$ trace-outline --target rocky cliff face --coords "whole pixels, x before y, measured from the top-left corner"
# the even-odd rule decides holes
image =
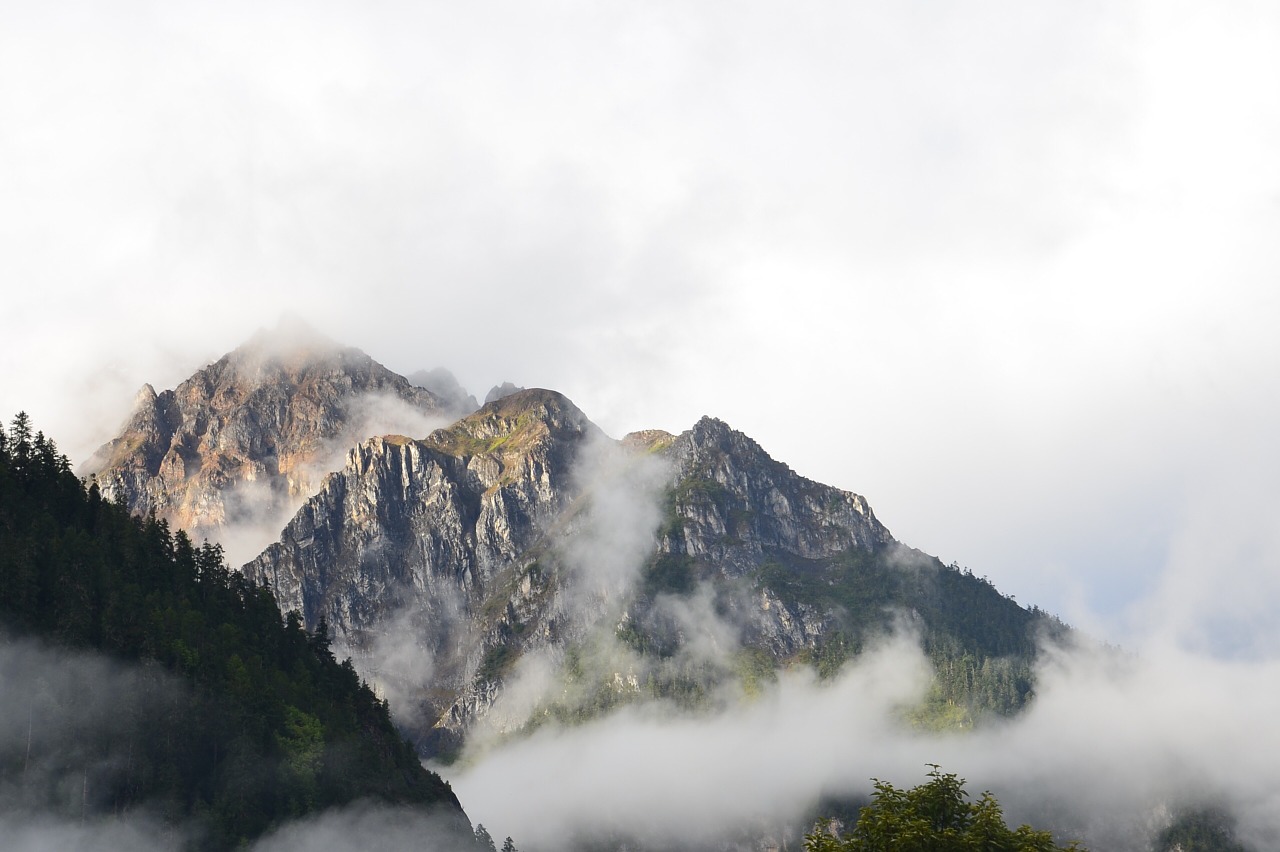
[[[329,477],[271,547],[243,569],[250,578],[270,582],[284,608],[297,608],[312,628],[323,618],[365,671],[394,695],[426,751],[448,750],[478,724],[518,729],[541,702],[569,701],[555,712],[584,712],[580,701],[623,700],[642,691],[641,681],[662,690],[686,675],[672,667],[692,665],[683,651],[710,622],[728,648],[702,669],[717,678],[735,649],[754,648],[776,663],[815,648],[839,619],[827,608],[809,605],[771,587],[760,572],[780,559],[819,562],[851,552],[875,553],[894,542],[862,497],[801,478],[723,422],[705,418],[680,437],[652,430],[609,441],[567,399],[548,390],[520,390],[423,440],[373,439],[350,452],[345,469]],[[561,689],[567,665],[588,685],[589,700]],[[554,672],[547,681],[530,686],[529,668]]]
[[[869,550],[888,545],[894,539],[875,517],[865,498],[800,477],[784,464],[773,460],[757,443],[718,420],[704,416],[691,430],[672,440],[664,451],[675,460],[676,470],[673,510],[677,521],[660,542],[662,552],[687,555],[712,562],[729,575],[742,576],[775,550],[807,559],[828,558],[854,547]]]
[[[614,442],[558,392],[503,385],[479,409],[439,429],[475,402],[442,373],[415,378],[448,393],[445,401],[355,351],[296,330],[263,334],[169,391],[142,390],[127,428],[89,463],[105,493],[221,543],[250,579],[271,584],[283,609],[298,609],[310,630],[323,625],[388,698],[424,754],[449,753],[465,740],[501,736],[550,720],[576,721],[636,699],[657,698],[692,708],[771,676],[780,665],[809,665],[828,675],[896,618],[911,621],[933,652],[953,655],[959,692],[941,698],[948,706],[978,688],[971,668],[990,658],[1029,654],[1030,614],[979,580],[898,545],[859,495],[807,480],[721,421],[705,417],[680,436],[650,429]]]
[[[489,648],[496,647],[501,622],[536,611],[537,628],[546,639],[558,633],[555,608],[529,605],[549,587],[536,565],[549,533],[566,517],[580,491],[573,480],[574,463],[588,443],[605,439],[580,410],[558,393],[534,389],[507,396],[421,441],[377,437],[350,451],[345,468],[327,478],[318,494],[304,505],[274,544],[243,569],[248,578],[270,583],[284,609],[298,609],[313,629],[323,618],[341,641],[365,662],[366,673],[385,689],[408,690],[431,722],[451,709],[464,716],[467,696]],[[429,658],[429,676],[425,682],[404,684],[413,674],[397,664],[418,654]]]
[[[176,388],[158,393],[148,384],[138,395],[133,413],[119,436],[99,449],[86,466],[108,497],[122,497],[134,512],[151,511],[198,537],[225,538],[226,529],[237,524],[266,525],[273,536],[290,512],[317,488],[321,477],[341,463],[345,449],[366,437],[389,428],[418,429],[422,435],[445,422],[442,401],[425,389],[413,386],[357,349],[340,347],[304,328],[293,326],[259,333],[253,340],[192,376]]]

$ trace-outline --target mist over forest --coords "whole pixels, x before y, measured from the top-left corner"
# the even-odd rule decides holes
[[[997,798],[1006,817],[1098,851],[1280,848],[1280,710],[1279,351],[1280,195],[1280,13],[1268,3],[1141,0],[900,4],[658,3],[304,4],[296,0],[0,3],[0,579],[0,845],[16,849],[469,849],[478,826],[524,851],[796,848],[822,815],[848,828],[881,781],[912,789],[936,766]]]

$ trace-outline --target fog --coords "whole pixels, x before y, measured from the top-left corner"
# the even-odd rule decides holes
[[[708,412],[746,431],[804,474],[865,494],[902,540],[990,575],[1000,588],[1060,613],[1078,604],[1120,631],[1125,610],[1148,591],[1205,469],[1243,474],[1280,424],[1273,395],[1258,392],[1277,371],[1275,273],[1280,116],[1268,88],[1280,72],[1280,23],[1268,3],[1067,2],[906,5],[821,2],[802,11],[768,0],[733,5],[488,3],[460,8],[389,1],[372,10],[292,1],[99,5],[63,0],[4,8],[0,66],[0,278],[8,283],[0,326],[0,413],[26,409],[78,460],[110,437],[142,382],[169,388],[288,310],[404,374],[445,365],[475,394],[503,380],[564,391],[612,435],[654,426],[677,432]]]
[[[611,435],[654,426],[678,432],[706,413],[725,419],[803,474],[863,494],[899,540],[974,572],[1132,654],[1127,670],[1073,652],[1048,656],[1040,701],[993,746],[982,738],[850,740],[814,770],[865,788],[870,774],[912,782],[935,760],[1014,803],[1025,789],[1069,789],[1063,800],[1097,805],[1066,820],[1093,827],[1134,816],[1197,776],[1235,803],[1247,830],[1271,838],[1272,726],[1280,599],[1276,518],[1279,271],[1280,18],[1272,3],[1142,0],[901,4],[653,3],[304,4],[292,1],[0,3],[0,373],[0,417],[23,409],[78,462],[114,434],[139,386],[172,387],[288,309],[403,374],[444,364],[473,394],[503,380],[564,391]],[[484,761],[459,778],[483,822],[520,840],[521,811],[471,784],[490,770]],[[583,730],[583,743],[656,724],[640,710]],[[821,705],[821,687],[784,678],[768,701]],[[729,731],[764,711],[750,704],[720,719]],[[528,751],[487,756],[523,773]],[[559,814],[547,784],[523,791]],[[890,690],[863,700],[869,712],[890,705]],[[275,520],[232,547],[253,550]],[[910,638],[901,636],[892,652],[911,662]]]
[[[165,720],[188,710],[189,691],[186,683],[154,665],[125,664],[102,655],[52,648],[37,642],[0,636],[0,763],[6,767],[0,787],[0,845],[14,852],[62,852],[68,850],[114,852],[175,852],[199,836],[199,826],[162,821],[158,803],[145,802],[129,811],[103,799],[101,793],[130,772],[132,750],[142,753],[144,739],[163,729]],[[456,851],[456,816],[360,803],[280,827],[251,846],[255,852],[291,852],[295,850],[400,850],[410,846],[430,852]]]
[[[315,448],[287,474],[287,492],[276,483],[242,480],[220,491],[225,510],[226,521],[215,529],[199,531],[223,546],[228,564],[239,566],[251,560],[279,538],[282,530],[306,501],[319,492],[327,475],[344,469],[349,451],[357,444],[373,436],[398,435],[421,439],[455,419],[451,413],[429,413],[415,407],[391,393],[366,393],[346,401],[346,423],[341,433]]]
[[[568,839],[613,834],[664,844],[730,841],[752,830],[806,829],[821,796],[867,796],[874,777],[907,787],[922,783],[931,762],[967,778],[970,795],[992,790],[1012,824],[1027,822],[1099,850],[1143,850],[1182,806],[1223,805],[1239,819],[1238,835],[1256,849],[1273,848],[1280,837],[1280,772],[1273,758],[1273,721],[1280,709],[1280,660],[1247,664],[1170,650],[1128,656],[1113,649],[1049,648],[1038,671],[1037,697],[1018,719],[971,731],[934,736],[907,729],[901,711],[924,696],[929,671],[912,635],[902,635],[858,659],[833,683],[816,683],[808,672],[785,673],[759,696],[725,705],[710,715],[687,715],[665,705],[638,705],[578,728],[539,730],[529,738],[486,753],[476,764],[448,774],[474,819],[523,841],[522,849],[562,849]]]
[[[734,843],[756,832],[773,837],[806,831],[816,802],[825,796],[865,798],[875,777],[908,787],[922,782],[931,763],[967,778],[970,795],[993,791],[1013,825],[1026,821],[1097,850],[1145,850],[1184,808],[1220,807],[1236,819],[1236,834],[1253,849],[1274,848],[1280,841],[1280,768],[1274,762],[1274,720],[1280,710],[1280,636],[1274,566],[1280,563],[1280,542],[1269,519],[1279,507],[1272,489],[1258,478],[1254,487],[1233,491],[1207,486],[1174,536],[1152,590],[1125,613],[1125,646],[1108,645],[1096,629],[1105,619],[1088,617],[1068,643],[1041,647],[1035,698],[1020,716],[941,736],[910,729],[903,716],[927,691],[928,667],[909,619],[900,619],[892,635],[851,662],[834,682],[817,682],[809,671],[783,671],[777,680],[744,692],[733,679],[699,710],[689,711],[631,690],[633,704],[576,728],[544,724],[525,739],[478,738],[458,765],[445,770],[474,819],[534,850],[563,848],[575,840],[627,837],[659,848]],[[717,614],[705,589],[687,598],[659,596],[650,616],[673,620],[685,642],[672,660],[643,657],[617,639],[611,622],[591,638],[584,664],[634,682],[666,667],[692,663],[732,673],[740,626]],[[493,708],[509,730],[548,700],[547,691],[564,688],[558,659],[545,654],[523,661],[511,688]],[[614,482],[618,521],[602,528],[624,527],[654,495]],[[925,571],[917,559],[898,560],[900,570]]]

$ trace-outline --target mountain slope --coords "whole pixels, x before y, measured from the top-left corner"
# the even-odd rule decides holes
[[[451,753],[474,731],[515,731],[539,719],[582,718],[649,694],[695,708],[722,684],[766,677],[780,665],[807,664],[831,674],[868,639],[904,618],[919,631],[936,660],[964,673],[937,700],[950,707],[972,689],[974,671],[1010,655],[1021,661],[1002,675],[1010,710],[1026,698],[1036,616],[980,580],[898,545],[862,497],[800,477],[723,423],[706,417],[680,437],[653,431],[609,441],[568,400],[548,390],[513,392],[422,441],[386,437],[363,443],[287,526],[280,540],[243,569],[248,577],[271,583],[285,608],[296,607],[309,625],[325,617],[362,667],[396,702],[402,720],[427,754]]]
[[[148,384],[137,394],[134,411],[121,434],[98,450],[85,466],[108,499],[122,498],[130,509],[142,515],[154,510],[158,516],[198,537],[226,538],[225,530],[238,524],[266,528],[272,536],[353,443],[383,431],[417,431],[422,435],[447,421],[444,402],[427,390],[414,386],[357,349],[341,347],[299,324],[285,322],[277,329],[259,332],[251,341],[201,370],[175,388],[158,393]],[[272,539],[251,544],[253,554]]]
[[[242,569],[246,577],[271,584],[285,608],[298,608],[307,624],[325,618],[356,652],[378,653],[380,644],[405,642],[432,656],[432,672],[428,715],[442,714],[475,674],[486,626],[481,614],[502,602],[488,596],[518,569],[527,568],[541,536],[573,499],[570,469],[584,442],[603,436],[570,401],[552,391],[530,390],[506,397],[419,442],[396,436],[371,439],[350,452],[345,469],[328,477],[317,495],[306,503],[282,533],[281,540]],[[374,669],[374,677],[397,677],[397,672]]]
[[[387,705],[360,681],[354,669],[335,660],[325,631],[306,633],[296,618],[284,619],[271,594],[227,569],[216,546],[193,548],[185,533],[172,534],[164,521],[132,517],[122,504],[103,501],[96,487],[84,488],[54,446],[20,417],[7,435],[0,430],[0,667],[0,725],[11,724],[0,744],[0,799],[21,811],[76,818],[149,812],[188,834],[191,846],[202,849],[234,849],[288,819],[363,799],[421,808],[439,807],[463,838],[470,827],[447,783],[422,768],[412,750],[391,725]]]

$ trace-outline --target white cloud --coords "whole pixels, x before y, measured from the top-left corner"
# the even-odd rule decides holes
[[[483,4],[453,8],[394,3],[369,11],[276,3],[100,8],[73,2],[7,12],[0,86],[5,122],[0,274],[9,282],[0,353],[6,409],[27,408],[79,458],[110,434],[140,384],[170,387],[289,308],[403,372],[444,363],[478,390],[505,379],[564,390],[613,434],[651,425],[679,431],[705,412],[725,418],[805,473],[867,494],[891,528],[912,544],[976,567],[1022,598],[1065,607],[1082,577],[1084,599],[1114,615],[1150,584],[1188,490],[1183,463],[1255,435],[1212,415],[1222,409],[1274,426],[1276,407],[1253,391],[1274,369],[1277,168],[1272,159],[1280,115],[1265,93],[1277,59],[1274,11],[1252,5],[1016,4],[908,6],[654,5]],[[1101,565],[1135,579],[1105,593]]]
[[[1267,3],[996,3],[980,4],[711,4],[384,4],[375,11],[282,2],[99,7],[71,2],[5,8],[0,33],[0,280],[7,282],[0,322],[0,415],[22,408],[79,459],[112,433],[142,382],[169,388],[288,308],[402,373],[443,363],[476,392],[502,379],[563,390],[613,435],[649,425],[680,431],[706,412],[725,419],[806,475],[863,493],[902,541],[990,576],[999,588],[1137,645],[1165,629],[1161,646],[1271,658],[1274,560],[1268,483],[1277,475],[1277,250],[1279,109],[1274,100],[1280,21]]]

